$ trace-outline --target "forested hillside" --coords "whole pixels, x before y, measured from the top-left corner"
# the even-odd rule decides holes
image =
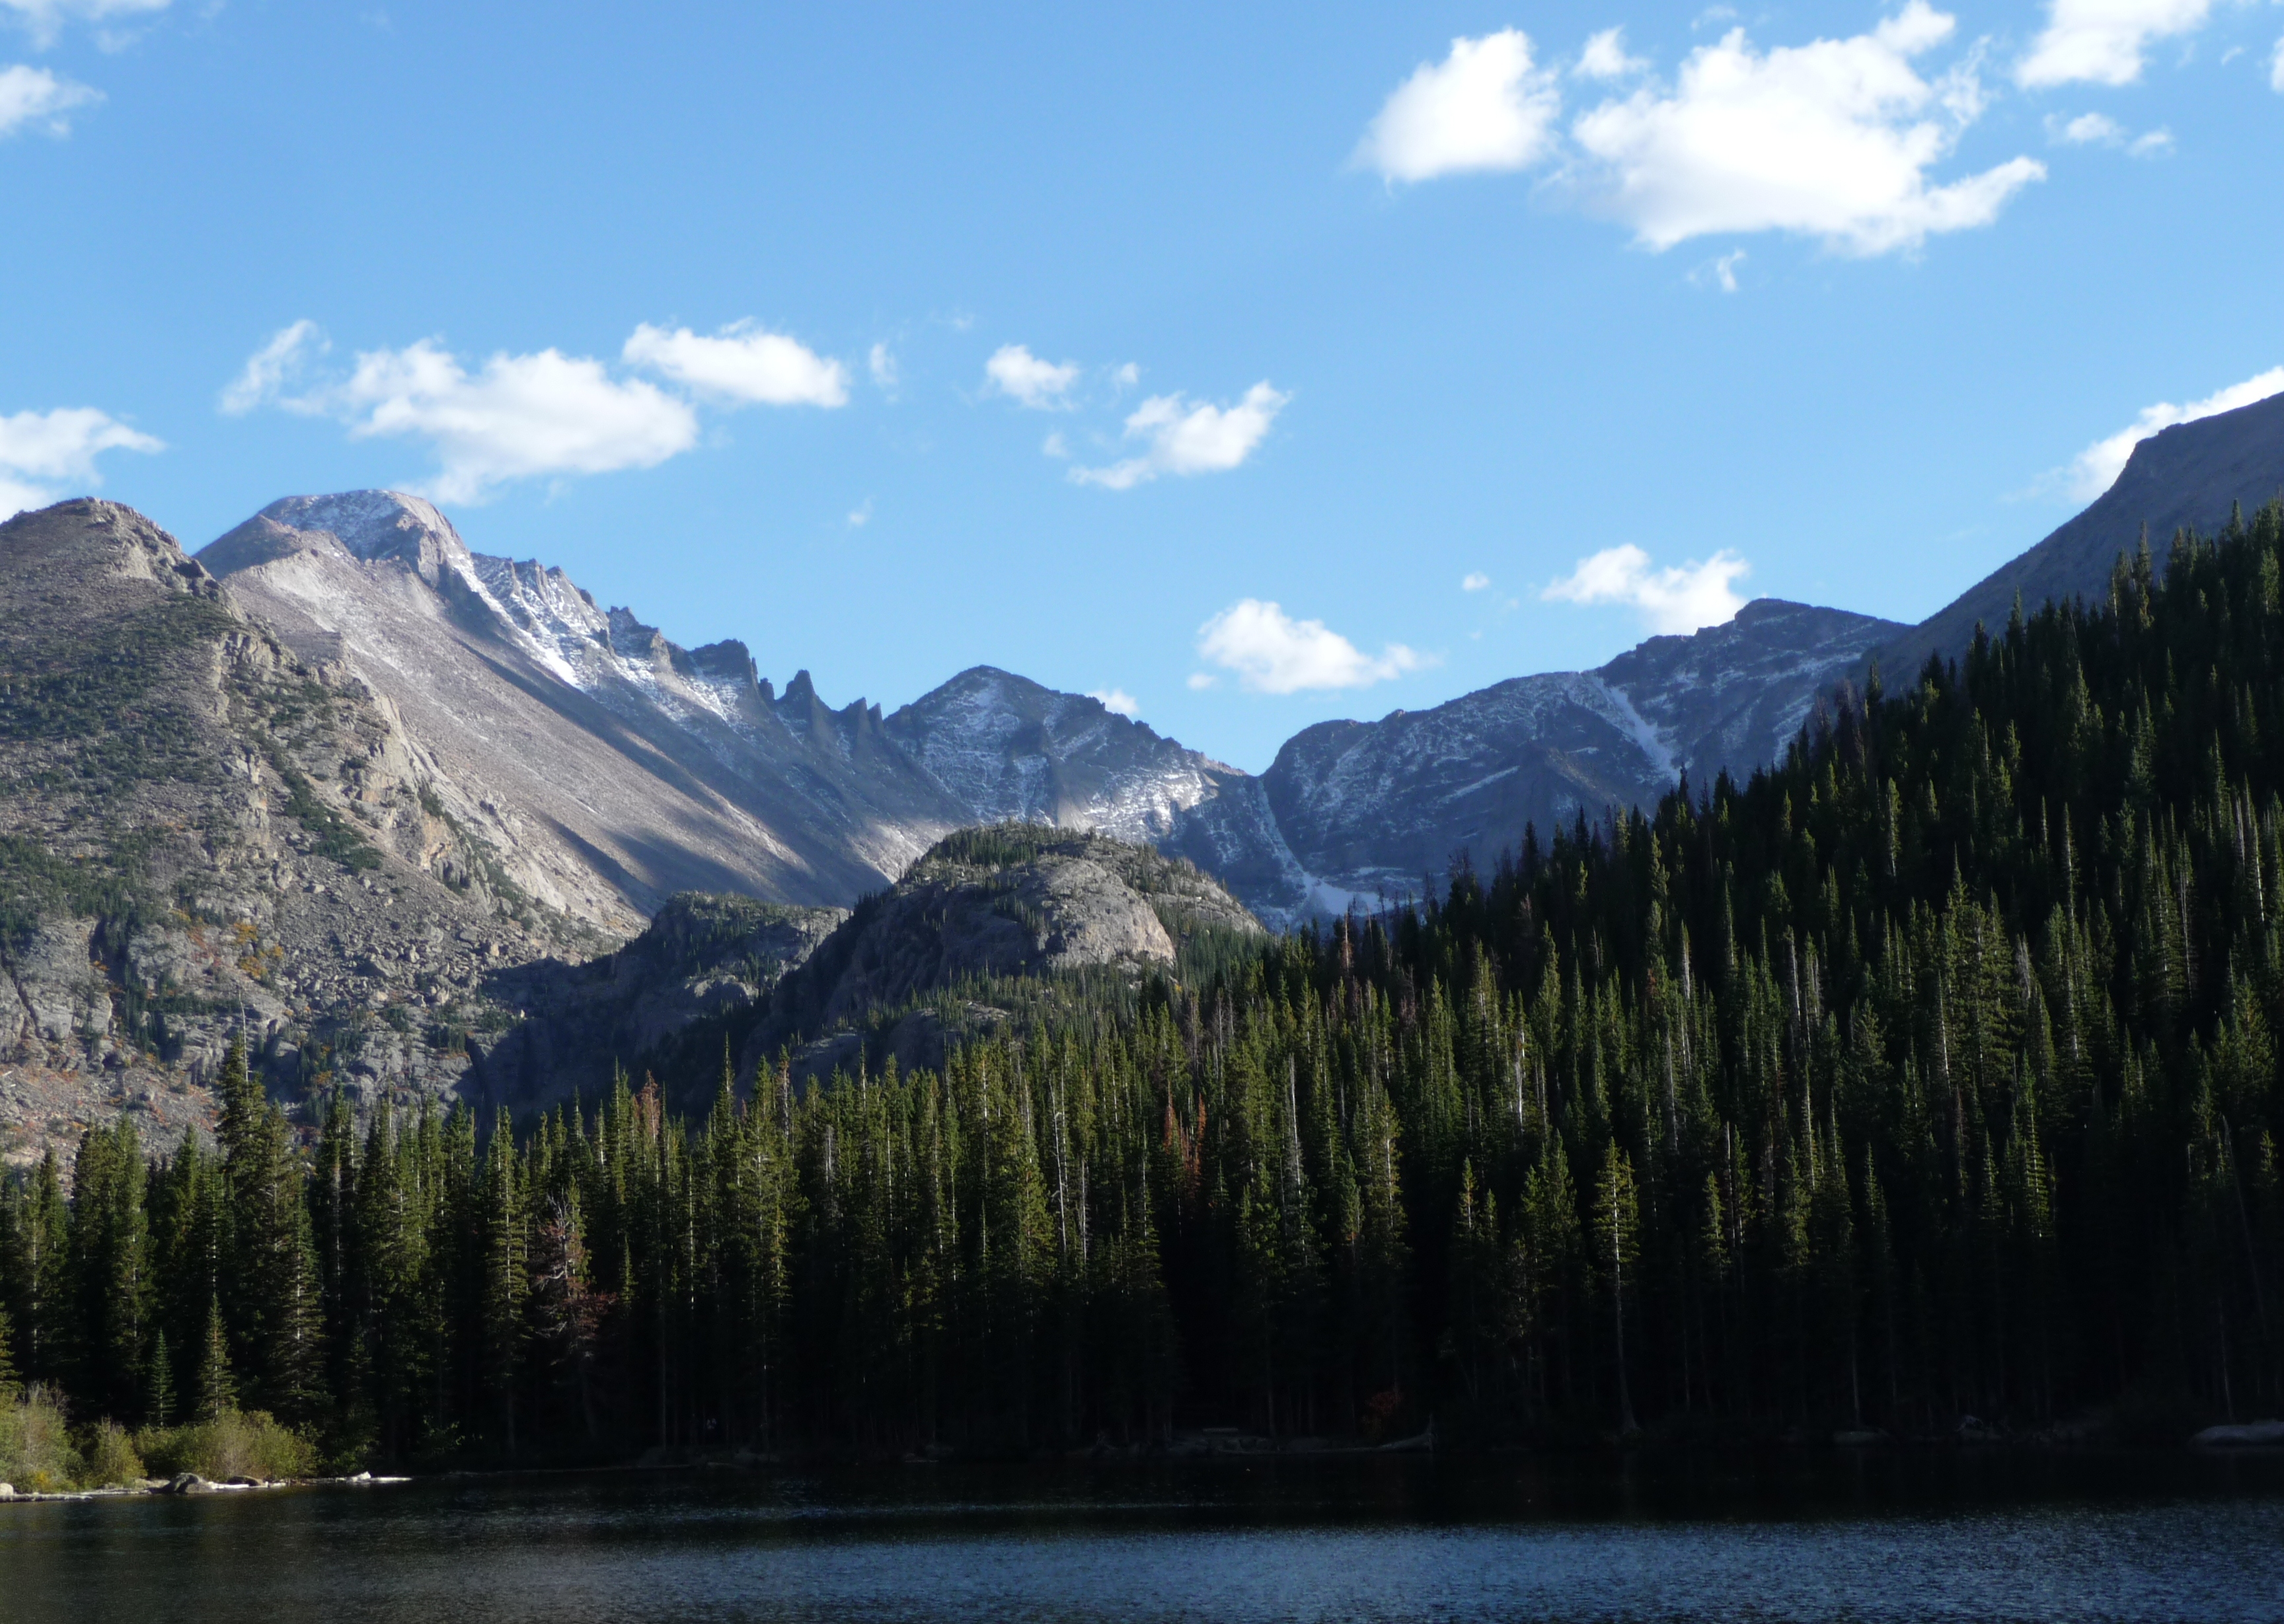
[[[672,1120],[645,1085],[536,1122],[350,1117],[342,1101],[312,1101],[309,1144],[233,1070],[219,1156],[191,1146],[148,1172],[126,1131],[90,1140],[68,1203],[51,1165],[0,1208],[0,1280],[17,1377],[61,1386],[79,1417],[155,1422],[168,1407],[258,1405],[343,1452],[412,1457],[673,1445],[1011,1450],[1157,1439],[1177,1425],[1380,1438],[1435,1424],[1446,1444],[1711,1430],[1951,1432],[1965,1416],[2021,1433],[2087,1414],[2248,1416],[2284,1403],[2284,1218],[2276,1038],[2284,970],[2284,508],[2119,565],[2104,603],[2051,606],[1896,690],[1820,716],[1779,766],[1744,784],[1685,786],[1647,816],[1557,832],[1413,911],[1283,938],[1212,974],[1074,990],[1059,1014],[966,1047],[943,1072],[851,1078],[802,1094],[769,1078],[697,1122]]]

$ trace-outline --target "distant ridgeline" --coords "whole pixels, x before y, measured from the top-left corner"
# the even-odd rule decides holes
[[[348,1454],[500,1456],[645,1444],[1010,1450],[1159,1437],[1171,1425],[1227,1424],[1280,1435],[1437,1433],[1447,1444],[1730,1426],[1948,1430],[1967,1414],[2020,1431],[2120,1401],[2126,1415],[2272,1415],[2284,1401],[2284,1214],[2276,1031],[2284,1009],[2284,509],[2225,533],[2119,564],[2106,603],[2053,605],[1801,740],[1777,769],[1679,794],[1596,837],[1581,822],[1414,912],[1281,938],[1195,986],[1162,976],[1123,1002],[973,1038],[943,1068],[724,1095],[702,1122],[670,1118],[650,1087],[530,1124],[381,1116],[362,1135],[337,1108],[305,1164],[265,1104],[234,1080],[220,1160],[192,1146],[145,1176],[131,1144],[90,1144],[68,1206],[51,1167],[6,1197],[0,1267],[18,1378],[62,1385],[82,1416],[140,1420],[167,1394],[233,1393]]]

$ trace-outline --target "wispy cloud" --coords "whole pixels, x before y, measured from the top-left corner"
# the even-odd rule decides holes
[[[1744,603],[1732,584],[1750,572],[1748,563],[1725,550],[1705,560],[1658,569],[1642,549],[1628,544],[1602,550],[1581,560],[1571,574],[1549,584],[1541,593],[1542,599],[1587,605],[1620,603],[1636,609],[1647,629],[1656,634],[1686,633],[1731,620]]]
[[[310,356],[323,354],[329,345],[314,320],[301,319],[280,330],[247,360],[238,377],[222,390],[216,404],[225,415],[240,416],[280,397],[289,387],[295,386]]]
[[[1404,644],[1388,643],[1378,655],[1369,655],[1317,620],[1295,621],[1275,602],[1245,598],[1213,617],[1199,629],[1197,652],[1208,662],[1235,674],[1242,688],[1277,695],[1305,691],[1360,688],[1393,678],[1432,662]],[[1193,688],[1210,686],[1211,677],[1202,673],[1190,678]]]
[[[1461,589],[1464,592],[1474,593],[1488,589],[1491,583],[1490,577],[1481,572],[1470,572],[1464,576],[1461,582]]]
[[[0,138],[33,128],[57,137],[68,134],[70,112],[103,100],[100,91],[61,77],[47,70],[20,65],[0,67]]]
[[[1255,384],[1236,404],[1225,407],[1190,402],[1180,394],[1148,397],[1125,420],[1124,435],[1146,442],[1142,454],[1102,468],[1073,467],[1068,476],[1075,481],[1122,491],[1167,474],[1181,477],[1232,470],[1242,465],[1264,439],[1276,418],[1291,397],[1264,381]]]
[[[874,510],[874,499],[868,496],[859,505],[846,515],[846,526],[852,529],[861,528],[869,523]]]
[[[1139,703],[1134,697],[1120,688],[1113,687],[1108,689],[1088,691],[1088,696],[1100,702],[1106,709],[1116,714],[1130,719],[1138,717],[1139,714]]]
[[[1456,38],[1442,63],[1423,63],[1390,94],[1352,153],[1351,162],[1393,181],[1415,182],[1463,171],[1524,169],[1549,152],[1561,105],[1553,74],[1534,66],[1531,43],[1524,33],[1510,28],[1478,38]]]
[[[2155,156],[2171,151],[2175,140],[2169,129],[2159,128],[2136,136],[2105,114],[2089,112],[2069,119],[2054,113],[2045,119],[2045,125],[2050,142],[2068,145],[2099,145],[2124,150],[2135,158]]]
[[[2047,23],[2014,69],[2016,82],[2026,88],[2042,88],[2073,82],[2120,85],[2139,79],[2148,47],[2155,40],[2195,32],[2210,18],[2210,0],[2050,0]]]
[[[152,454],[165,449],[162,442],[90,407],[0,416],[0,519],[57,501],[66,493],[51,482],[61,481],[84,488],[100,484],[97,457],[116,449]]]
[[[0,14],[21,25],[30,35],[35,44],[43,49],[53,44],[66,24],[72,22],[102,23],[148,15],[166,9],[170,0],[0,0]]]

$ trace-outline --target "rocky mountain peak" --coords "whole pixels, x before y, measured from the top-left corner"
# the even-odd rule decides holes
[[[290,530],[330,534],[356,558],[368,562],[397,560],[434,585],[439,583],[448,567],[474,574],[472,555],[453,525],[437,508],[421,497],[387,490],[361,490],[331,495],[288,496],[269,505],[257,516]]]

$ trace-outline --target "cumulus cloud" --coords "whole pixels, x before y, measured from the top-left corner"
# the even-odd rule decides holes
[[[1931,82],[1915,70],[1912,61],[1952,36],[1955,20],[1920,0],[1912,0],[1866,35],[1758,51],[1740,27],[1688,56],[1671,90],[1649,86],[1581,114],[1571,132],[1588,159],[1579,176],[1589,203],[1632,227],[1640,244],[1659,251],[1701,234],[1781,230],[1814,237],[1840,251],[1867,255],[1917,246],[1929,235],[1990,224],[2017,190],[2045,176],[2044,166],[2024,156],[1948,184],[1933,183],[1928,172],[1982,111],[1983,94],[1970,59]]]
[[[1461,588],[1464,592],[1473,593],[1487,589],[1491,585],[1490,577],[1481,572],[1470,572],[1464,576],[1461,582]]]
[[[2189,422],[2245,406],[2284,391],[2284,365],[2267,371],[2185,405],[2162,402],[2144,409],[2131,425],[2088,446],[2068,469],[2067,487],[2073,498],[2090,502],[2107,490],[2124,467],[2136,443],[2170,426]]]
[[[1613,27],[1591,35],[1572,71],[1576,77],[1603,80],[1624,78],[1647,70],[1650,64],[1625,52],[1623,27]]]
[[[750,321],[740,321],[707,337],[684,327],[669,331],[646,323],[639,324],[622,347],[622,358],[628,364],[645,367],[703,394],[734,402],[838,408],[848,402],[848,371],[839,361],[820,356],[791,338],[761,329]]]
[[[96,458],[105,452],[120,449],[153,454],[165,449],[161,441],[90,407],[0,416],[0,519],[59,500],[64,493],[50,482],[61,481],[83,488],[100,484]]]
[[[1277,415],[1291,398],[1264,381],[1255,384],[1237,404],[1224,408],[1207,403],[1190,404],[1181,394],[1148,397],[1125,419],[1125,435],[1146,442],[1142,454],[1100,468],[1073,467],[1068,474],[1072,480],[1122,491],[1166,474],[1184,477],[1234,469],[1246,461],[1267,433]]]
[[[1088,697],[1097,699],[1111,713],[1131,719],[1138,716],[1139,710],[1138,700],[1120,688],[1113,687],[1107,690],[1088,691]]]
[[[65,24],[72,21],[101,22],[153,13],[166,9],[170,0],[0,0],[0,13],[20,24],[30,33],[35,43],[43,48],[54,42]]]
[[[2073,82],[2124,85],[2141,76],[2147,46],[2154,40],[2193,32],[2204,25],[2210,12],[2210,0],[2051,0],[2047,24],[2014,72],[2017,82],[2029,89]]]
[[[263,347],[248,358],[239,374],[219,394],[218,407],[225,415],[241,416],[279,397],[299,377],[308,359],[328,347],[316,322],[302,318],[278,331]]]
[[[62,78],[47,70],[19,65],[0,68],[0,138],[24,129],[36,128],[57,137],[68,133],[70,111],[102,100],[100,93],[87,86]]]
[[[1430,662],[1404,644],[1388,644],[1377,656],[1369,656],[1319,621],[1295,621],[1275,602],[1247,598],[1216,615],[1200,629],[1197,649],[1202,659],[1236,674],[1241,686],[1254,691],[1284,695],[1302,691],[1360,688],[1418,669]],[[1193,688],[1209,686],[1213,679],[1201,673],[1190,678]]]
[[[1587,605],[1617,603],[1632,606],[1653,634],[1685,634],[1729,621],[1744,604],[1731,583],[1750,572],[1748,563],[1726,550],[1705,560],[1658,569],[1640,548],[1629,544],[1607,549],[1579,561],[1573,573],[1549,584],[1541,593],[1542,599]]]
[[[692,407],[647,382],[614,380],[596,359],[566,355],[552,348],[528,355],[494,354],[473,372],[434,341],[423,340],[402,349],[362,352],[349,378],[281,403],[292,410],[336,418],[357,438],[404,437],[428,441],[442,465],[430,490],[443,501],[479,502],[502,483],[536,475],[598,472],[654,465],[697,443],[698,424]]]
[[[1533,67],[1531,41],[1521,31],[1510,28],[1476,39],[1456,38],[1443,63],[1423,63],[1391,93],[1355,150],[1351,161],[1391,181],[1414,182],[1464,171],[1521,169],[1550,152],[1561,105],[1553,73]],[[1611,46],[1623,58],[1613,30]]]
[[[1076,363],[1052,363],[1034,356],[1025,345],[1011,344],[1000,347],[985,363],[986,389],[1004,394],[1029,409],[1058,410],[1068,406],[1068,394],[1081,371]]]

